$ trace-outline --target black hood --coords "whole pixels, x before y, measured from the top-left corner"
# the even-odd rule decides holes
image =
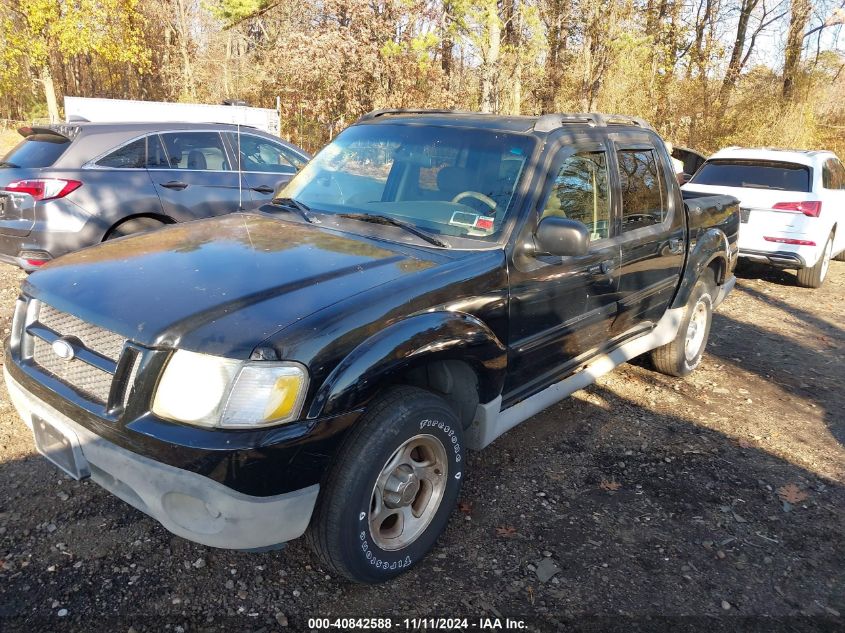
[[[421,252],[364,237],[256,214],[235,214],[214,219],[173,226],[146,234],[113,241],[64,256],[31,276],[24,284],[24,292],[51,305],[145,345],[175,347],[237,358],[247,358],[255,346],[275,332],[328,306],[385,283],[436,265]]]

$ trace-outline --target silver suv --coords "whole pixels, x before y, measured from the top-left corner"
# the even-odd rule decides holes
[[[311,158],[304,150],[256,129],[224,124],[170,123],[74,123],[44,127],[26,127],[19,130],[24,139],[0,161],[0,260],[30,271],[63,254],[116,237],[150,230],[169,224],[257,208],[263,204]]]

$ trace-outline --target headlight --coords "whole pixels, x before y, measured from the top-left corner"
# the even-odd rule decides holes
[[[308,377],[305,368],[298,364],[288,362],[242,361],[179,350],[172,355],[167,364],[155,393],[152,410],[159,417],[208,427],[247,428],[291,421],[298,417],[307,391]]]

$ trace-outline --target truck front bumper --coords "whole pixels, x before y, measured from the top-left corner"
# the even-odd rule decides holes
[[[59,432],[79,458],[78,471],[121,499],[155,519],[174,534],[208,546],[241,550],[252,550],[272,547],[301,536],[307,527],[319,492],[317,484],[296,491],[268,497],[257,497],[240,493],[206,477],[144,457],[114,444],[97,435],[25,390],[4,368],[4,375],[11,401],[30,428],[36,423],[49,425],[54,433]]]

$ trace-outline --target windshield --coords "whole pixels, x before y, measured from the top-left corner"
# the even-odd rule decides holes
[[[467,238],[487,242],[497,241],[514,198],[514,194],[534,145],[534,139],[528,136],[486,130],[394,124],[356,125],[345,131],[319,153],[276,197],[292,198],[320,212],[379,215],[409,223],[431,234]]]
[[[717,159],[706,162],[690,181],[695,184],[782,190],[797,192],[810,192],[810,169],[803,165],[778,161],[740,160],[721,160]]]
[[[71,141],[65,137],[55,134],[32,134],[24,139],[15,147],[0,161],[0,165],[7,167],[38,168],[51,166],[63,153]]]

